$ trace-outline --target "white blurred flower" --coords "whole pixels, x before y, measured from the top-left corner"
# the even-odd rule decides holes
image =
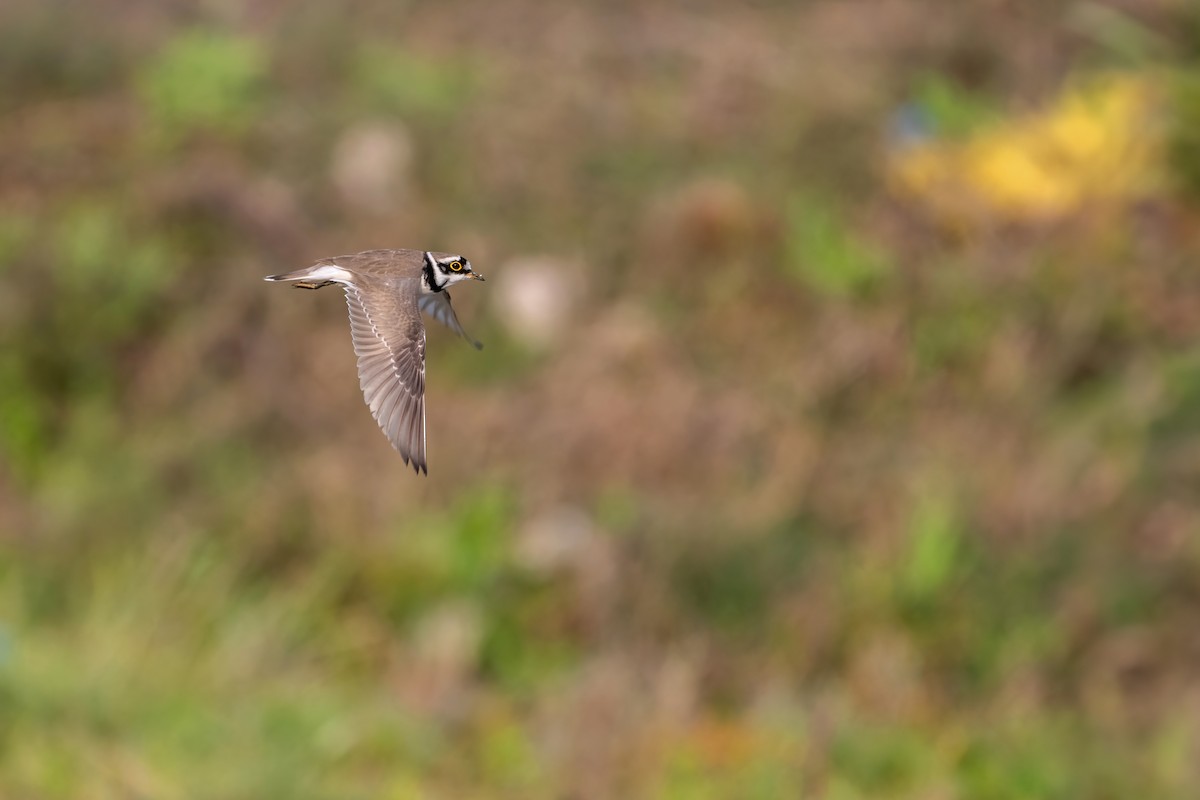
[[[419,621],[414,635],[413,648],[417,658],[433,667],[437,674],[458,676],[468,671],[475,660],[482,638],[482,624],[479,611],[474,605],[463,602],[449,602],[432,610]]]
[[[334,146],[330,168],[331,180],[344,201],[355,208],[381,213],[386,211],[403,199],[408,192],[415,151],[412,137],[404,126],[394,122],[372,122],[358,125],[345,131]]]
[[[552,508],[537,514],[521,528],[516,542],[514,555],[517,563],[526,570],[539,574],[549,574],[585,566],[593,547],[596,536],[595,526],[589,516],[577,507],[565,505]]]
[[[481,612],[475,604],[460,600],[448,602],[429,611],[418,621],[406,653],[397,665],[397,686],[406,705],[415,712],[451,718],[460,714],[469,702],[469,690],[483,637],[483,621]]]
[[[493,297],[500,307],[497,315],[512,336],[528,346],[541,348],[550,345],[567,329],[577,308],[582,288],[581,271],[575,263],[549,257],[530,256],[511,260],[496,271],[496,286]]]

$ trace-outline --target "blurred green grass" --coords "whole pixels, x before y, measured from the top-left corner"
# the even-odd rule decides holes
[[[919,2],[837,14],[824,4],[677,9],[498,9],[464,1],[444,5],[304,4],[287,13],[145,8],[125,16],[19,2],[0,12],[0,276],[0,793],[4,798],[457,797],[1188,798],[1200,790],[1196,615],[1200,608],[1196,427],[1200,406],[1194,119],[1199,51],[1181,12],[1138,6],[1131,20],[1169,52],[1134,66],[1162,78],[1167,180],[1152,197],[1032,225],[997,219],[955,228],[887,190],[888,116],[909,103],[929,116],[931,135],[958,139],[1056,93],[1064,69],[1009,50],[1017,40],[1098,68],[1116,59],[1104,14],[1091,41],[1061,8],[1021,18],[981,6],[944,11],[945,31],[928,37]],[[490,281],[454,302],[488,347],[478,354],[440,329],[430,330],[430,480],[407,475],[363,410],[337,293],[270,292],[258,278],[322,255],[382,245],[464,249]],[[535,257],[574,271],[584,290],[550,344],[530,345],[514,326],[504,267]],[[338,160],[356,130],[382,131],[415,154],[347,167]]]

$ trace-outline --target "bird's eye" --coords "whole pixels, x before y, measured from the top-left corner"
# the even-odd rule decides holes
[[[448,266],[451,271],[458,272],[462,270],[463,266],[462,262],[456,260],[451,262]]]

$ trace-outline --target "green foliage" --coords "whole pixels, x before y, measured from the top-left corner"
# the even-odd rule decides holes
[[[616,532],[625,532],[631,529],[639,518],[640,504],[638,495],[629,486],[613,485],[598,494],[594,511],[597,523],[605,529]]]
[[[945,75],[938,73],[929,73],[922,76],[913,89],[911,101],[929,128],[940,136],[963,137],[1000,117],[993,100],[986,96],[966,89]]]
[[[847,786],[840,791],[849,796],[873,797],[884,791],[902,795],[918,783],[933,759],[930,744],[918,731],[880,725],[863,724],[848,727],[835,739],[832,756],[839,774],[844,775]]]
[[[155,314],[163,291],[176,274],[171,268],[167,241],[156,234],[146,234],[133,225],[120,205],[81,197],[59,212],[52,222],[34,223],[22,217],[9,217],[0,229],[0,253],[11,280],[27,281],[31,285],[52,289],[53,302],[15,302],[17,296],[10,297],[13,313],[0,330],[9,346],[0,358],[0,378],[7,389],[0,398],[0,448],[20,478],[30,480],[49,456],[59,436],[93,412],[100,419],[108,419],[112,410],[105,406],[97,410],[88,397],[108,396],[115,387],[113,362],[117,349],[142,332]],[[74,396],[69,412],[64,412],[58,404],[64,391]],[[40,272],[36,267],[47,255],[53,261],[50,270]],[[33,244],[44,237],[52,244],[33,248]],[[84,422],[81,430],[95,431]]]
[[[392,43],[368,42],[357,47],[353,71],[354,83],[361,95],[364,108],[400,115],[416,123],[444,120],[455,115],[469,99],[478,81],[477,73],[466,54],[456,50],[421,53],[408,52]]]
[[[892,271],[883,253],[867,241],[854,235],[837,210],[827,202],[814,199],[796,197],[788,204],[785,268],[788,275],[819,294],[837,298],[865,296],[878,287]]]
[[[528,734],[517,721],[506,716],[500,716],[487,721],[481,732],[479,750],[480,771],[487,784],[509,791],[528,791],[538,785],[543,773],[535,747]]]
[[[34,235],[35,222],[29,215],[9,212],[0,214],[0,278],[7,272],[16,268],[19,257]]]
[[[797,791],[797,760],[789,742],[785,738],[758,731],[732,732],[732,736],[752,737],[753,753],[724,757],[715,753],[707,753],[692,747],[681,747],[668,762],[654,797],[664,800],[722,800],[729,797],[744,800],[764,800],[795,795]]]
[[[80,609],[64,624],[48,624],[7,594],[3,608],[8,619],[18,616],[13,657],[0,665],[0,698],[7,698],[6,727],[11,736],[0,748],[0,767],[10,787],[31,786],[65,796],[78,796],[96,784],[95,759],[120,757],[102,783],[112,788],[150,786],[156,796],[233,796],[360,797],[353,783],[341,782],[327,772],[333,765],[385,759],[401,766],[417,758],[413,737],[397,716],[380,712],[387,700],[350,691],[345,683],[318,680],[312,666],[330,654],[306,633],[300,613],[310,602],[306,583],[265,598],[230,591],[238,578],[228,555],[193,542],[180,546],[160,542],[142,557],[133,556],[85,576],[76,585]],[[50,739],[39,734],[47,724],[58,732]],[[351,718],[339,711],[347,706],[359,709]],[[88,651],[84,659],[74,649],[82,642]]]
[[[1093,796],[1071,762],[1063,758],[1057,727],[1052,724],[1041,730],[1012,730],[983,736],[966,749],[957,765],[962,783],[968,796],[985,800],[1011,800],[1081,796]]]
[[[724,541],[712,546],[691,548],[673,565],[672,584],[683,606],[714,625],[746,634],[760,632],[767,621],[764,613],[776,596],[784,593],[800,579],[808,566],[807,559],[815,548],[816,539],[806,523],[795,522],[780,526],[778,530],[740,540]]]
[[[1170,90],[1167,124],[1168,135],[1169,177],[1183,193],[1194,201],[1200,198],[1200,63],[1175,71],[1169,84]]]
[[[261,45],[252,39],[204,29],[195,29],[178,34],[155,57],[144,64],[138,77],[140,93],[153,133],[169,143],[174,143],[192,133],[206,133],[230,136],[240,135],[254,125],[262,109],[263,89],[268,59]]]
[[[468,386],[501,385],[531,373],[544,360],[538,353],[503,333],[498,328],[484,329],[473,327],[468,329],[471,334],[477,336],[485,347],[479,352],[452,334],[444,334],[440,331],[430,336],[430,353],[436,353],[440,372],[445,374],[446,378]],[[456,298],[455,303],[457,309],[459,302]],[[466,312],[458,312],[462,317]]]
[[[960,265],[945,265],[949,273],[940,283],[939,290],[932,299],[935,306],[916,316],[913,323],[913,352],[919,365],[930,374],[950,375],[977,367],[981,354],[1003,321],[997,315],[996,304],[990,303],[987,292],[972,284],[968,276],[953,274]]]
[[[1200,350],[1189,349],[1168,360],[1163,366],[1163,400],[1146,433],[1146,482],[1158,486],[1173,480],[1188,481],[1186,466],[1180,474],[1180,461],[1187,462],[1192,432],[1200,425]]]
[[[906,597],[916,604],[925,604],[936,600],[948,583],[954,579],[961,563],[962,533],[959,529],[953,504],[948,498],[936,492],[926,492],[918,496],[909,524],[909,549],[900,577],[901,589]]]
[[[52,236],[57,248],[55,282],[63,328],[71,330],[71,335],[94,344],[116,342],[141,328],[154,310],[154,300],[176,275],[170,264],[170,245],[156,234],[138,236],[119,208],[101,202],[83,201],[64,211]]]
[[[23,480],[29,480],[48,444],[50,421],[35,381],[30,374],[30,366],[16,351],[8,350],[0,354],[0,382],[6,389],[0,393],[0,452],[15,474]]]
[[[474,488],[452,521],[453,531],[450,537],[450,578],[452,588],[457,591],[470,592],[481,590],[492,584],[505,563],[507,554],[506,534],[512,523],[513,511],[509,496],[501,487]]]

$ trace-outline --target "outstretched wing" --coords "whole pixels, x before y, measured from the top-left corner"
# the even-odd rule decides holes
[[[449,293],[445,291],[423,294],[419,296],[418,303],[421,310],[436,320],[445,325],[472,344],[477,350],[482,348],[482,344],[467,334],[459,322],[452,307]]]
[[[345,282],[344,287],[348,304],[354,348],[357,356],[361,388],[370,411],[393,446],[417,472],[427,472],[424,399],[425,381],[425,333],[418,307],[411,294],[393,290],[379,291]]]

